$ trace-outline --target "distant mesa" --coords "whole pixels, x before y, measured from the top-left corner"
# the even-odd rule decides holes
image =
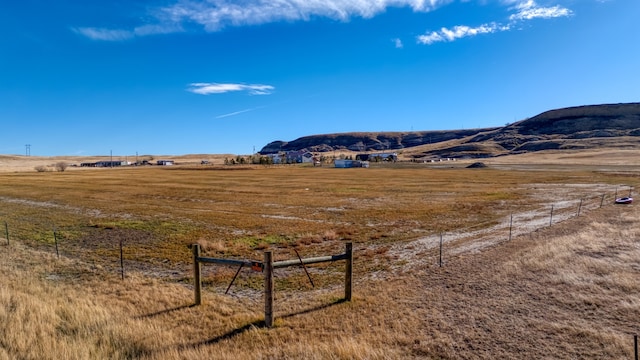
[[[401,132],[359,132],[305,136],[290,142],[280,141],[275,141],[268,144],[260,150],[260,154],[266,154],[284,151],[295,151],[304,150],[314,152],[327,152],[339,150],[362,151],[378,151],[403,149],[428,144],[433,144],[457,139],[461,139],[469,136],[476,135],[483,131],[490,130],[496,130],[497,128],[492,129],[484,129],[437,131]]]
[[[305,136],[292,141],[273,141],[260,150],[260,154],[270,154],[289,151],[327,152],[348,150],[358,152],[401,150],[404,158],[419,160],[444,158],[473,159],[548,150],[568,150],[591,149],[601,147],[640,148],[640,103],[627,103],[581,106],[558,109],[544,112],[534,117],[510,124],[503,127],[441,131],[377,132],[359,132]]]

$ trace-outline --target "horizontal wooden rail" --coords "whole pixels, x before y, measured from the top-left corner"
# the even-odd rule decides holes
[[[197,257],[195,260],[202,263],[209,263],[225,265],[234,266],[238,266],[243,265],[252,267],[258,265],[262,268],[262,264],[261,262],[246,260],[223,259],[219,258]]]
[[[281,268],[299,265],[313,264],[343,260],[347,259],[348,254],[344,253],[342,254],[301,259],[296,259],[273,262],[273,268]],[[248,266],[261,271],[264,267],[263,262],[247,260],[224,259],[220,258],[196,257],[195,261],[202,263],[207,263],[234,266]]]
[[[346,253],[342,254],[336,255],[310,258],[302,259],[297,259],[281,261],[273,262],[273,268],[280,268],[298,265],[307,264],[314,264],[318,263],[329,262],[348,259],[347,258],[348,255]]]

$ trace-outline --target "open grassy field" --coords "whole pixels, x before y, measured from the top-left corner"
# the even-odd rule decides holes
[[[574,155],[569,159],[547,154],[544,161],[518,157],[487,160],[488,169],[466,169],[464,161],[447,164],[400,164],[359,170],[294,166],[270,167],[181,166],[107,169],[40,173],[13,168],[0,174],[0,225],[9,230],[9,240],[0,228],[0,322],[7,325],[0,332],[0,359],[120,358],[179,359],[252,357],[257,358],[376,359],[399,358],[631,358],[640,307],[637,258],[640,252],[636,206],[613,206],[614,195],[627,195],[640,174],[626,153],[617,161],[604,161],[613,154]],[[309,270],[316,287],[312,288],[302,268],[276,270],[276,327],[269,329],[262,327],[262,274],[243,269],[228,294],[223,295],[236,269],[204,266],[204,305],[193,307],[190,243],[202,244],[206,256],[261,260],[264,249],[273,250],[277,260],[296,258],[295,248],[303,257],[341,253],[347,240],[355,243],[354,300],[340,302],[343,264],[310,266]],[[123,245],[125,280],[120,275],[120,241]],[[443,267],[439,266],[439,239],[443,239]]]

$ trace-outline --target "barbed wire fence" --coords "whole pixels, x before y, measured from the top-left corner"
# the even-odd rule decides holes
[[[12,242],[21,242],[38,249],[55,252],[56,256],[81,257],[93,252],[98,256],[89,256],[94,263],[100,263],[113,272],[117,272],[124,281],[125,277],[125,264],[136,260],[135,254],[126,253],[127,245],[136,245],[136,239],[125,238],[127,234],[115,234],[112,227],[99,227],[88,222],[84,225],[72,224],[56,224],[55,218],[46,212],[64,211],[66,209],[53,207],[44,212],[43,216],[30,216],[24,208],[12,217],[0,211],[0,222],[3,226],[4,244],[9,247]],[[534,232],[581,215],[586,211],[594,210],[613,203],[617,196],[627,192],[620,189],[618,184],[613,192],[604,192],[596,195],[584,196],[553,202],[547,205],[540,203],[523,211],[511,211],[505,221],[496,223],[495,221],[479,222],[463,228],[458,228],[452,232],[438,231],[426,237],[431,247],[437,247],[437,264],[440,268],[446,264],[446,258],[463,252],[467,249],[463,246],[458,250],[447,249],[453,242],[473,244],[492,237],[492,244],[509,241],[520,235]],[[71,238],[81,238],[83,241],[70,241]],[[628,195],[632,195],[632,187],[629,186]],[[28,201],[25,205],[30,206]]]

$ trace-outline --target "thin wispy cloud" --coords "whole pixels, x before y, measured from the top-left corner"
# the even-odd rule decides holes
[[[78,34],[86,37],[93,40],[110,41],[119,41],[128,40],[134,37],[135,35],[133,32],[125,30],[116,30],[100,28],[86,27],[81,28],[72,28],[72,31]]]
[[[113,29],[90,27],[81,27],[71,28],[72,31],[78,34],[93,40],[106,41],[123,41],[132,39],[136,37],[151,35],[176,33],[184,31],[182,27],[178,24],[158,24],[154,25],[144,25],[136,27],[132,30]]]
[[[490,24],[485,24],[477,27],[461,26],[456,26],[450,29],[442,27],[439,31],[434,31],[417,37],[418,43],[429,45],[438,42],[450,42],[461,38],[475,36],[482,34],[486,34],[509,30],[509,26],[504,26],[494,23]]]
[[[251,108],[249,109],[248,109],[237,111],[230,113],[219,115],[214,118],[219,119],[234,116],[244,113],[249,112],[254,110],[256,109]]]
[[[517,13],[511,15],[509,19],[513,21],[522,20],[530,20],[538,18],[546,19],[553,18],[570,16],[573,13],[568,9],[558,5],[551,7],[540,7],[532,0],[528,0],[516,5]]]
[[[191,83],[187,89],[187,91],[198,94],[204,95],[219,94],[231,92],[247,92],[252,95],[267,95],[272,93],[276,88],[270,85],[256,84],[219,83]]]
[[[397,38],[393,39],[392,40],[395,45],[395,49],[396,48],[400,49],[404,47],[404,45],[401,39]]]
[[[510,8],[516,12],[509,16],[509,22],[505,24],[494,23],[483,24],[476,27],[471,27],[464,25],[460,25],[449,28],[444,27],[437,31],[431,31],[417,37],[417,43],[428,45],[439,42],[450,42],[462,38],[511,30],[517,23],[538,18],[546,19],[571,16],[573,13],[568,9],[558,5],[551,7],[544,7],[540,6],[533,0],[507,0],[505,3],[513,6]]]

